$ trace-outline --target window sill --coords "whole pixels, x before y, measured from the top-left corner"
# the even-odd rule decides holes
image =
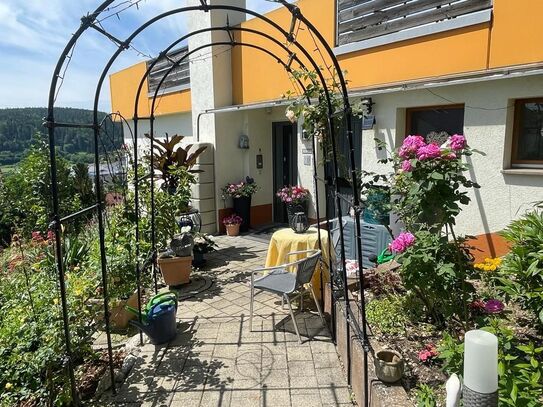
[[[505,169],[501,170],[501,173],[505,175],[528,175],[543,176],[543,168],[539,169],[521,168],[513,168],[509,169]]]

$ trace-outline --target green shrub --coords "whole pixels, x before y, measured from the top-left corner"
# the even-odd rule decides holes
[[[68,405],[70,401],[70,387],[66,368],[64,334],[59,299],[57,276],[53,262],[53,246],[46,241],[37,240],[6,250],[0,261],[0,332],[0,406],[13,406],[25,401],[35,400],[36,405]],[[70,267],[66,274],[67,302],[68,302],[72,350],[75,362],[79,363],[93,354],[90,344],[92,329],[92,315],[85,305],[85,300],[94,293],[96,281],[92,272],[84,266],[85,259],[81,257],[77,260],[72,256],[73,262],[82,266]]]
[[[417,407],[436,407],[441,404],[438,404],[439,398],[433,388],[425,384],[421,384],[417,386],[415,391],[415,395]]]
[[[470,271],[469,260],[466,253],[461,247],[460,251],[456,244],[449,241],[447,237],[423,229],[414,233],[415,243],[398,256],[398,260],[401,264],[400,272],[405,288],[411,290],[417,294],[424,303],[430,317],[439,325],[443,325],[447,319],[463,313],[466,302],[470,293],[474,291],[473,285],[466,280],[468,271]]]
[[[497,279],[497,288],[503,292],[508,298],[518,302],[522,307],[535,313],[539,326],[543,329],[543,211],[535,210],[514,221],[501,233],[511,244],[511,251],[503,260]]]
[[[406,297],[396,296],[398,295],[392,295],[381,298],[375,299],[369,302],[366,308],[366,315],[368,323],[383,333],[391,335],[404,333],[409,320],[409,309],[406,305],[407,301]]]

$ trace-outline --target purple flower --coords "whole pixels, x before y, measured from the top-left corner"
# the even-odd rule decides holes
[[[414,157],[418,150],[422,147],[426,145],[425,141],[423,137],[419,135],[408,135],[405,139],[398,153],[401,158],[405,159]]]
[[[408,172],[412,171],[413,167],[410,161],[408,160],[402,162],[402,171],[407,172]]]
[[[451,136],[450,141],[450,145],[452,149],[457,151],[461,150],[465,148],[467,143],[465,137],[462,135],[454,134],[456,135]]]
[[[495,299],[491,299],[486,302],[485,307],[485,311],[490,314],[497,314],[501,313],[504,309],[504,304],[499,300]]]
[[[436,144],[433,143],[426,145],[419,148],[417,152],[417,158],[422,161],[430,159],[437,158],[441,156],[441,150],[439,146]]]
[[[409,247],[413,245],[415,241],[415,237],[412,233],[408,232],[402,232],[399,236],[390,243],[389,248],[393,253],[398,254],[402,253]]]

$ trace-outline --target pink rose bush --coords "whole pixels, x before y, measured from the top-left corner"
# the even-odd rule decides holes
[[[277,191],[276,196],[283,202],[289,204],[301,204],[309,199],[309,190],[301,186],[297,185],[298,186],[286,186]]]
[[[408,232],[402,232],[399,236],[390,243],[389,249],[392,253],[397,254],[403,253],[408,247],[412,246],[415,242],[415,237],[412,233]]]
[[[459,159],[462,152],[468,148],[465,136],[456,134],[452,136],[441,146],[434,142],[430,143],[426,143],[425,139],[419,135],[410,135],[406,137],[402,145],[398,150],[397,155],[400,161],[399,164],[402,172],[410,172],[416,167],[416,163],[411,162],[414,158],[418,161],[430,161],[436,163],[444,160],[451,161]]]

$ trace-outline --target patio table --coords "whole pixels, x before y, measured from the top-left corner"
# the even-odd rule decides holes
[[[276,266],[300,259],[305,255],[291,255],[287,261],[286,255],[290,252],[314,249],[319,249],[318,232],[316,228],[311,227],[304,233],[296,233],[290,228],[281,229],[273,233],[269,244],[265,266],[268,267]],[[315,289],[317,297],[321,299],[321,274],[324,278],[323,283],[330,282],[330,275],[327,266],[319,263],[317,270],[312,280],[312,284]],[[327,231],[321,229],[321,234],[322,256],[325,264],[328,264],[328,256],[329,236]]]

